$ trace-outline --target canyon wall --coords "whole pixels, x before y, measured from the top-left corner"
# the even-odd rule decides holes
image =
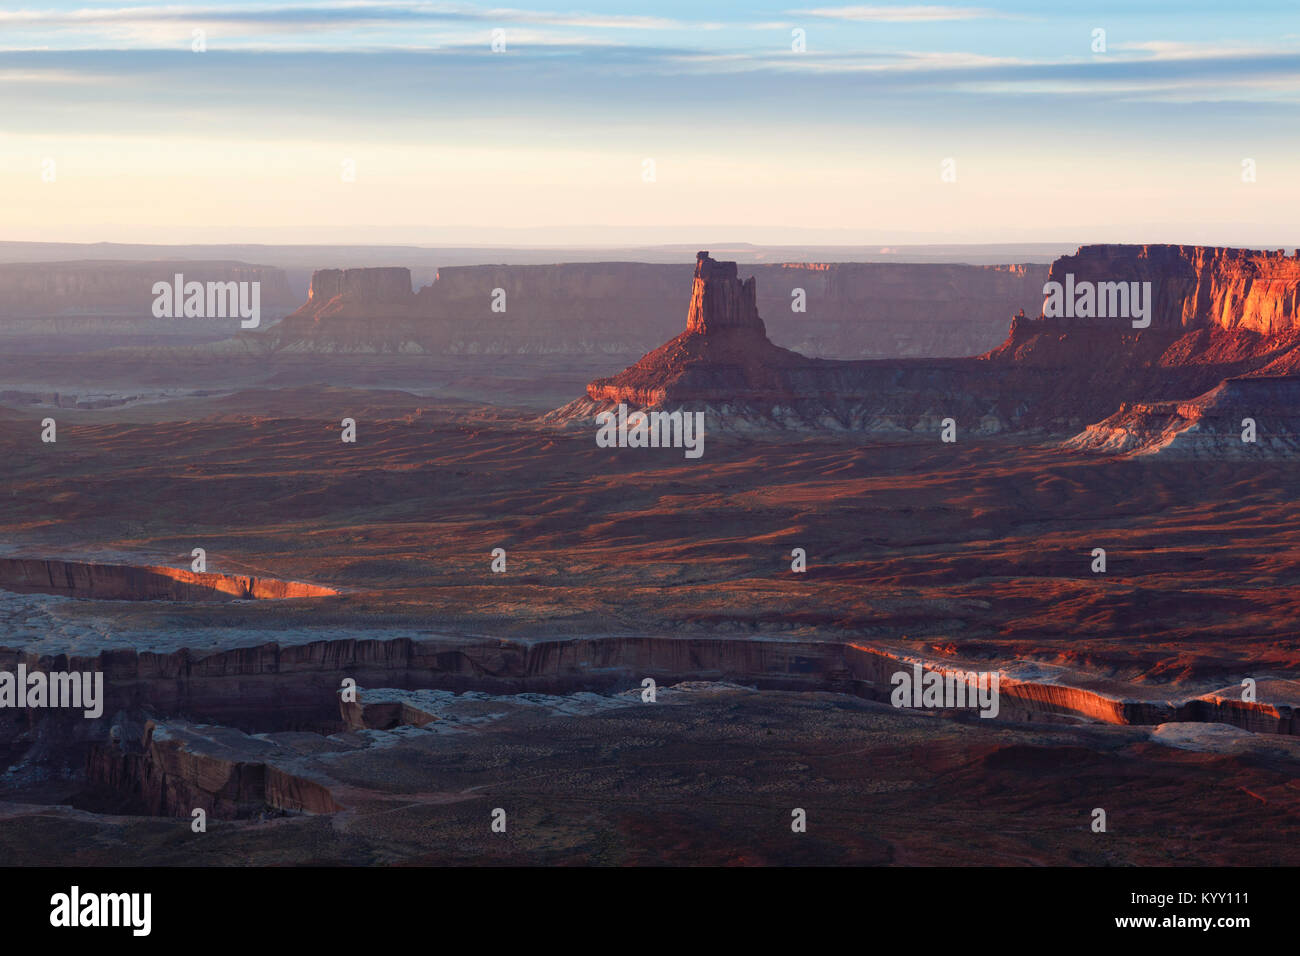
[[[651,675],[662,688],[683,680],[726,681],[772,689],[839,692],[890,703],[897,673],[979,673],[991,664],[920,657],[907,651],[865,644],[789,640],[611,637],[531,642],[479,639],[322,641],[308,645],[266,645],[209,653],[184,649],[166,655],[125,649],[89,656],[41,657],[0,650],[0,666],[13,670],[20,660],[33,669],[103,670],[108,701],[101,721],[84,722],[74,742],[59,723],[50,732],[59,747],[82,753],[85,778],[105,796],[130,799],[143,813],[188,817],[195,806],[223,819],[252,816],[267,810],[328,813],[348,805],[347,788],[312,772],[307,756],[355,748],[337,732],[425,726],[442,718],[420,702],[419,689],[544,694],[638,692],[643,678]],[[1230,724],[1260,734],[1300,734],[1295,683],[1279,680],[1261,680],[1259,702],[1241,702],[1238,686],[1205,693],[1162,694],[1161,688],[1115,685],[1046,665],[1017,661],[991,666],[1000,674],[997,722],[1099,722],[1151,726],[1179,722]],[[32,713],[27,760],[38,759],[43,725],[58,718]],[[934,715],[982,722],[971,705],[927,710]],[[340,694],[341,678],[356,680],[354,700]]]
[[[96,564],[25,558],[0,558],[0,588],[21,593],[43,593],[83,599],[201,601],[244,599],[277,599],[330,596],[338,593],[332,589],[299,582],[283,581],[271,578],[192,571],[167,567]]]

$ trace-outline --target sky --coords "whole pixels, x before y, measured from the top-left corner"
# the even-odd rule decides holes
[[[410,0],[212,2],[4,0],[0,13],[0,240],[49,241],[599,245],[709,242],[887,244],[941,242],[1171,242],[1294,247],[1300,198],[1300,3],[1295,0],[1039,2],[834,4],[826,0],[709,3],[573,0],[581,6],[518,2],[509,7]]]

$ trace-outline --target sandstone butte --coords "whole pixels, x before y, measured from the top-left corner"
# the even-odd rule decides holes
[[[718,263],[702,251],[698,257],[685,330],[618,375],[590,382],[585,396],[546,416],[549,421],[576,421],[623,403],[638,407],[706,409],[711,427],[765,423],[785,427],[825,427],[854,430],[913,431],[933,429],[947,416],[975,433],[1030,429],[1072,433],[1115,412],[1125,402],[1191,400],[1227,379],[1259,375],[1276,379],[1294,375],[1300,362],[1300,259],[1282,253],[1170,245],[1143,246],[1094,245],[1055,261],[1048,276],[1058,282],[1071,273],[1077,282],[1150,282],[1153,303],[1151,327],[1137,331],[1127,319],[1013,317],[1007,340],[985,354],[965,359],[908,359],[844,361],[810,359],[771,343],[756,307],[755,280],[740,280],[735,263]]]

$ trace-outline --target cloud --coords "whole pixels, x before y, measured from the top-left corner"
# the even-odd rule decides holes
[[[1006,15],[997,11],[981,8],[929,5],[897,6],[861,5],[841,7],[828,7],[791,11],[795,15],[860,22],[931,22],[1002,18]]]
[[[677,29],[691,26],[681,21],[648,15],[564,13],[506,8],[483,8],[462,4],[429,3],[424,0],[337,0],[307,4],[283,4],[272,6],[234,5],[138,6],[60,11],[36,10],[0,11],[0,26],[12,28],[49,28],[62,29],[99,26],[207,22],[254,28],[260,26],[278,26],[308,29],[340,29],[379,24],[408,24],[414,22],[509,22],[605,29]]]
[[[92,83],[99,84],[116,82],[119,78],[109,73],[59,69],[0,69],[0,83],[65,84],[81,84]]]
[[[1131,41],[1111,44],[1111,50],[1134,51],[1151,54],[1147,59],[1156,60],[1198,60],[1218,58],[1233,58],[1293,53],[1297,52],[1296,45],[1280,46],[1272,44],[1246,45],[1242,44],[1228,45],[1218,42],[1150,41]]]

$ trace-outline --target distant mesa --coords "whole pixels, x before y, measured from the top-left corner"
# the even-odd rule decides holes
[[[0,315],[6,318],[59,317],[86,319],[129,316],[137,320],[152,316],[153,284],[160,281],[171,283],[176,274],[182,274],[188,282],[259,282],[261,307],[280,316],[292,310],[296,302],[283,269],[232,261],[177,260],[141,261],[83,260],[79,261],[10,263],[0,264]],[[210,323],[210,319],[190,321]]]
[[[278,326],[243,339],[273,352],[438,355],[531,355],[638,356],[677,333],[682,291],[691,276],[690,266],[628,262],[594,262],[545,265],[452,266],[438,269],[433,282],[413,291],[411,272],[405,268],[320,269],[313,274],[308,299]],[[1047,271],[1046,265],[981,266],[927,263],[785,263],[756,265],[757,299],[775,341],[814,357],[857,358],[932,355],[962,356],[989,349],[1003,337],[1007,307],[1036,308]],[[808,303],[806,311],[792,310],[792,296],[797,288]],[[502,310],[491,310],[498,289],[503,293]]]

